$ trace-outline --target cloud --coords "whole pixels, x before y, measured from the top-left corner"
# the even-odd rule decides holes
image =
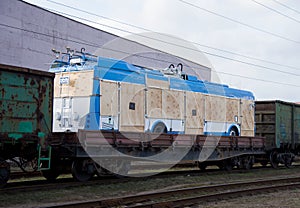
[[[69,0],[62,2],[70,5],[75,5],[85,10],[155,31],[172,35],[188,41],[195,42],[214,47],[270,61],[300,68],[300,61],[299,56],[300,48],[300,44],[278,38],[249,28],[184,4],[180,1],[168,0],[147,0],[141,1],[137,0],[125,1],[118,0],[106,1],[102,0],[82,2]],[[228,0],[221,1],[217,0],[185,0],[209,10],[258,28],[298,41],[300,41],[300,36],[299,23],[288,19],[257,4],[252,1]],[[261,100],[266,99],[279,99],[291,101],[300,101],[299,87],[294,87],[286,85],[281,85],[247,79],[221,74],[219,74],[221,81],[232,86],[253,91],[257,98]],[[300,85],[298,76],[289,75],[247,65],[207,55],[215,70],[233,74],[289,84]],[[300,70],[290,68],[245,58],[195,45],[201,50],[235,59],[269,67],[289,72],[300,74]],[[92,20],[108,24],[116,27],[134,32],[143,32],[141,30],[114,22],[84,14],[78,12],[74,12],[77,16],[84,15]],[[279,5],[272,1],[267,1],[257,0],[275,9],[300,20],[300,15]],[[113,30],[95,25],[93,25],[120,35],[128,35],[117,30]],[[285,4],[297,9],[298,4],[292,1],[284,1]],[[38,1],[39,6],[45,1]],[[52,7],[48,2],[47,7]],[[64,10],[61,7],[57,9]]]

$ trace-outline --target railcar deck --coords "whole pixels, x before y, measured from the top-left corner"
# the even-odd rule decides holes
[[[52,146],[54,159],[52,158],[54,168],[59,170],[69,166],[74,174],[76,179],[84,181],[93,176],[94,171],[101,171],[95,167],[100,167],[115,173],[113,170],[117,169],[118,175],[126,175],[130,169],[130,165],[131,161],[142,161],[177,164],[179,162],[197,162],[200,169],[204,169],[210,165],[216,165],[223,169],[231,170],[235,166],[246,169],[251,168],[254,163],[266,160],[265,155],[265,142],[263,137],[225,137],[198,135],[172,134],[140,133],[132,132],[100,131],[80,130],[78,134],[74,133],[54,133],[49,143]],[[51,173],[50,176],[57,176]]]

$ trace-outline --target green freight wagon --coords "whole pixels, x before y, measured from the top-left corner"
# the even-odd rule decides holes
[[[298,104],[281,101],[275,100],[277,101],[256,101],[255,114],[256,136],[266,137],[265,141],[266,149],[269,154],[270,160],[272,166],[277,167],[278,163],[282,163],[286,165],[286,166],[290,166],[295,155],[295,154],[299,153],[300,145],[300,105]]]
[[[54,74],[46,72],[19,67],[4,65],[0,65],[0,150],[0,185],[6,184],[9,177],[10,169],[10,165],[7,160],[15,161],[19,167],[24,170],[27,164],[35,164],[33,168],[37,168],[41,154],[41,150],[48,149],[47,153],[50,153],[45,141],[48,135],[50,135],[52,127],[52,107]]]

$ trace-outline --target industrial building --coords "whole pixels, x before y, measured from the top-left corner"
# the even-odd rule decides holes
[[[18,66],[47,71],[51,63],[55,58],[54,54],[50,50],[54,48],[61,51],[65,51],[65,47],[69,47],[80,51],[81,48],[85,48],[85,51],[109,58],[122,59],[132,64],[146,67],[159,69],[166,68],[171,64],[176,64],[180,61],[183,62],[185,69],[193,70],[197,70],[197,74],[203,80],[211,81],[211,69],[209,65],[195,62],[181,58],[173,54],[169,54],[161,49],[155,49],[150,46],[144,45],[133,40],[128,40],[107,32],[95,28],[74,20],[20,0],[1,0],[0,5],[0,14],[1,18],[0,29],[0,38],[1,42],[0,55],[0,63],[3,64]]]

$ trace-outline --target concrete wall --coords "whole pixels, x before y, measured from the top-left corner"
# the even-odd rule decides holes
[[[83,47],[89,52],[106,57],[122,59],[134,64],[151,68],[167,68],[172,62],[175,66],[178,62],[183,62],[185,70],[197,75],[204,80],[211,80],[211,70],[207,67],[173,56],[151,48],[132,41],[122,39],[114,35],[67,18],[53,13],[33,5],[17,0],[0,0],[0,16],[1,20],[0,27],[0,40],[1,44],[0,51],[0,63],[25,67],[47,71],[51,62],[56,58],[50,49],[54,48],[64,52],[66,46],[79,50]]]

